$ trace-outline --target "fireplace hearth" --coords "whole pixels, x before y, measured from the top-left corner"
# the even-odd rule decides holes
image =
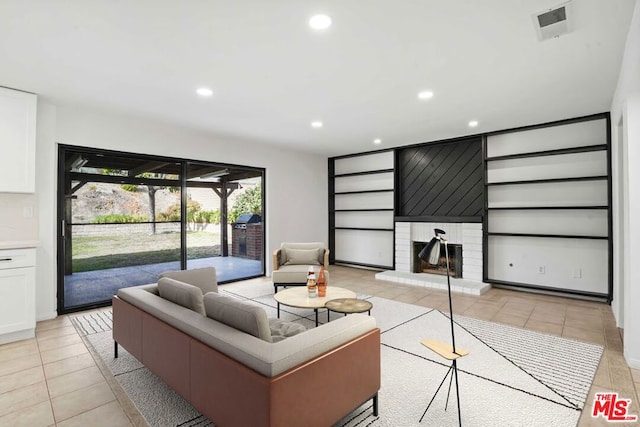
[[[444,223],[422,222],[397,222],[395,224],[395,270],[384,271],[376,274],[377,279],[442,290],[447,288],[447,279],[444,275],[424,273],[421,265],[420,273],[416,273],[415,265],[418,253],[433,237],[434,228],[445,229],[450,251],[450,259],[459,265],[457,277],[451,279],[452,291],[476,295],[481,295],[492,287],[488,284],[483,282],[483,232],[481,223]],[[454,245],[462,246],[464,250],[464,257],[461,250],[454,249]],[[414,243],[422,243],[417,249]]]
[[[447,274],[447,268],[444,244],[441,244],[440,259],[437,266],[432,265],[420,259],[418,255],[423,248],[429,243],[427,242],[419,242],[413,241],[413,266],[412,273],[421,273],[445,275]],[[462,244],[448,244],[449,260],[449,266],[450,276],[456,278],[462,278],[462,268],[463,264],[462,253]]]

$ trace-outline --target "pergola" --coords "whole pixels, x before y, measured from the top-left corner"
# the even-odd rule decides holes
[[[65,274],[72,274],[72,235],[71,231],[72,217],[71,201],[78,190],[89,182],[137,185],[147,186],[151,211],[155,213],[155,192],[162,187],[179,187],[181,191],[181,237],[182,259],[186,260],[186,218],[187,188],[209,188],[217,194],[220,200],[220,225],[222,256],[228,256],[227,207],[228,197],[240,186],[239,181],[262,176],[262,171],[235,166],[186,161],[158,161],[113,154],[68,152],[64,160],[65,186],[64,193],[65,201],[63,230],[65,243]],[[152,214],[149,223],[154,230],[156,221]]]

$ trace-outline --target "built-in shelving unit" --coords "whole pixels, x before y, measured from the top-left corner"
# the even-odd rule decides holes
[[[497,285],[576,295],[611,301],[613,280],[611,185],[610,120],[608,112],[586,117],[462,138],[403,147],[399,149],[350,155],[329,159],[329,217],[331,262],[387,269],[408,268],[410,250],[396,241],[418,223],[461,223],[470,226],[481,222],[481,241],[465,244],[466,253],[478,269],[476,279]],[[477,245],[478,259],[472,259],[470,251]]]
[[[573,210],[588,209],[604,209],[606,210],[610,208],[607,206],[575,206],[569,208]],[[527,207],[526,210],[545,210],[564,209],[568,208],[563,208],[551,206],[541,206],[539,207]],[[523,207],[493,207],[488,209],[489,211],[494,210],[523,210]]]
[[[490,159],[494,161],[499,160],[508,160],[533,157],[538,158],[544,156],[568,154],[589,152],[592,151],[606,151],[609,147],[605,144],[601,144],[597,145],[582,146],[567,148],[532,152],[511,154],[493,157]]]
[[[538,183],[570,182],[579,181],[607,180],[609,178],[606,176],[595,176],[591,177],[587,176],[585,177],[561,178],[552,178],[532,180],[515,181],[511,181],[499,182],[488,184],[492,186],[501,185],[527,184]]]
[[[609,118],[607,113],[570,121],[491,134],[485,139],[485,209],[487,213],[484,226],[484,280],[497,284],[559,291],[567,293],[610,299],[612,282],[611,229],[611,192]]]
[[[605,240],[609,238],[606,236],[590,236],[572,235],[568,234],[564,235],[560,234],[553,234],[531,233],[499,233],[489,232],[488,235],[491,236],[509,236],[532,237],[560,238],[586,239],[603,239]]]
[[[331,262],[387,269],[393,269],[394,211],[394,158],[393,151],[377,152],[329,159],[329,223],[330,231],[329,242]]]

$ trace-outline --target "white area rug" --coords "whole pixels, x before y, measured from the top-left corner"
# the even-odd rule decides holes
[[[461,316],[455,316],[456,346],[470,350],[469,355],[459,359],[460,402],[463,426],[576,426],[603,351],[599,346]],[[343,426],[458,426],[455,391],[454,386],[446,412],[445,405],[448,380],[443,386],[420,425],[418,421],[450,364],[419,343],[424,337],[450,342],[450,322],[448,316],[438,311],[375,297],[362,296],[374,303],[372,312],[382,332],[382,385],[379,395],[379,417],[373,417],[370,400],[337,424]],[[120,358],[114,360],[110,312],[74,317],[75,327],[85,335],[151,426],[205,426],[213,425],[120,346]],[[240,298],[251,299],[264,306],[269,317],[276,317],[276,311],[272,285],[233,286],[232,291],[221,288],[221,292]],[[281,307],[281,317],[302,323],[309,328],[314,326],[313,311]],[[320,322],[327,322],[327,313],[321,310]]]
[[[456,316],[456,346],[470,350],[469,355],[458,360],[462,424],[468,426],[576,426],[602,353],[601,347],[487,322]],[[382,386],[379,396],[380,416],[376,419],[365,404],[361,414],[345,423],[350,426],[363,425],[387,426],[416,425],[449,367],[449,363],[420,344],[420,339],[429,338],[450,342],[450,319],[440,312],[432,310],[382,333]],[[444,411],[448,380],[438,394],[421,424],[432,426],[458,426],[455,392],[452,388],[448,409]],[[382,301],[372,298],[374,305],[394,305]],[[520,350],[518,342],[526,343]]]

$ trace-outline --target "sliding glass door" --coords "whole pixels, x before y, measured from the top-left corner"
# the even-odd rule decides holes
[[[156,282],[160,272],[209,266],[216,268],[219,283],[264,275],[262,190],[263,170],[258,169],[81,148],[61,146],[59,153],[59,216],[58,311],[62,313],[108,304],[119,288]],[[235,224],[236,218],[249,213],[254,220],[249,224]],[[247,237],[250,232],[251,247],[247,252]]]
[[[186,175],[187,235],[187,269],[206,267],[211,266],[216,267],[218,280],[221,283],[264,274],[264,259],[263,248],[264,234],[262,218],[262,171],[249,168],[233,167],[188,161]],[[252,222],[244,222],[249,215]]]

